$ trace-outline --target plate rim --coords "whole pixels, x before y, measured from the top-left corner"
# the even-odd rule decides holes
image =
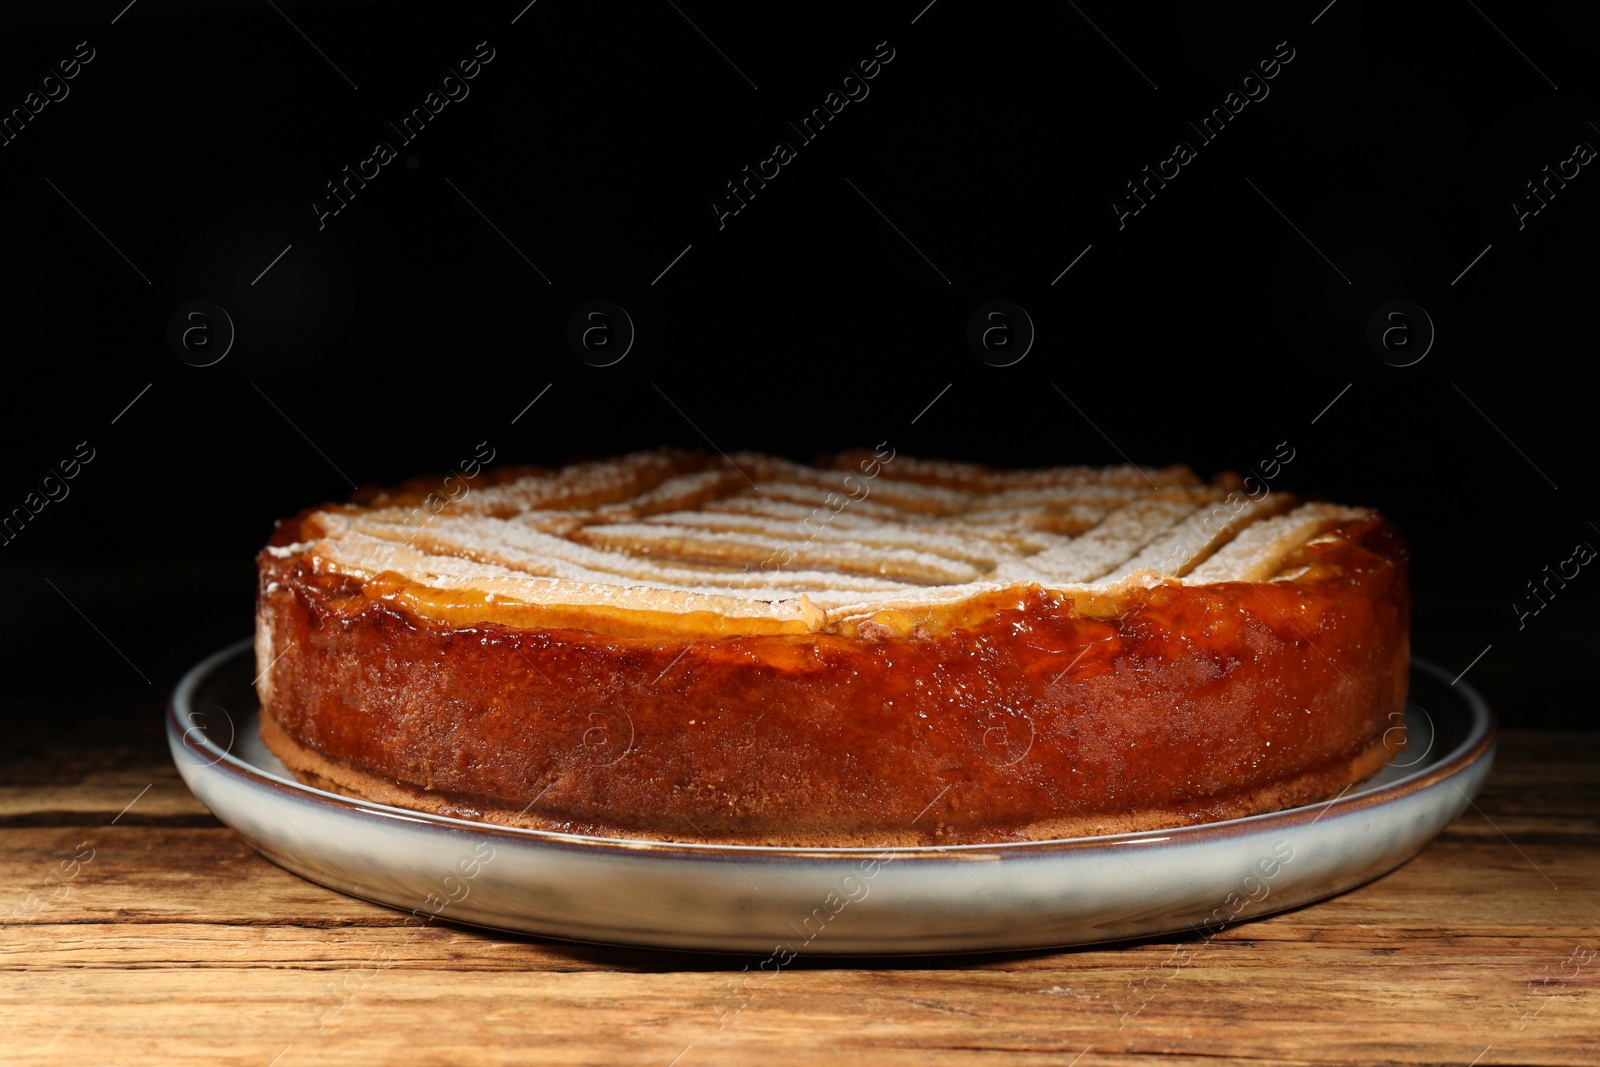
[[[191,773],[178,760],[182,776],[217,768],[249,786],[339,809],[440,830],[485,833],[520,844],[637,856],[644,852],[669,854],[685,860],[723,859],[729,851],[764,859],[806,862],[891,855],[898,861],[936,859],[951,856],[1017,861],[1084,849],[1100,849],[1147,843],[1198,843],[1246,834],[1267,823],[1287,828],[1318,820],[1331,811],[1343,815],[1393,803],[1467,772],[1496,749],[1499,723],[1491,707],[1477,690],[1430,661],[1412,657],[1408,667],[1444,683],[1459,696],[1470,720],[1465,738],[1435,762],[1397,780],[1308,805],[1201,824],[1116,834],[1031,841],[901,846],[782,846],[660,841],[593,836],[500,825],[412,810],[325,791],[262,770],[226,749],[222,749],[202,730],[199,743],[191,737],[196,728],[181,725],[180,706],[189,707],[201,681],[254,645],[253,638],[243,638],[205,657],[178,680],[167,701],[166,723],[170,747],[185,747],[212,758],[206,763],[190,764]]]

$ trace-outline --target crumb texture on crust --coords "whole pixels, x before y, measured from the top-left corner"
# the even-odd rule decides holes
[[[948,629],[1030,585],[1070,596],[1085,613],[1118,614],[1127,593],[1159,584],[1192,585],[1268,580],[1285,569],[1301,545],[1333,526],[1371,513],[1270,492],[1255,500],[1241,491],[1203,485],[1188,468],[1066,467],[1016,472],[901,456],[882,450],[841,454],[822,467],[746,452],[724,457],[664,450],[554,470],[522,468],[362,494],[360,504],[330,505],[285,524],[266,554],[351,579],[427,620],[445,624],[498,623],[519,627],[571,627],[639,635],[816,633],[899,632]]]

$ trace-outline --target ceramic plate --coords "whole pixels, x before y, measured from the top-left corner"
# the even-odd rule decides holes
[[[1493,716],[1479,695],[1432,665],[1415,662],[1404,723],[1409,745],[1393,764],[1332,801],[1266,815],[1156,832],[1016,844],[874,849],[807,849],[627,841],[498,827],[355,800],[300,785],[259,740],[250,642],[223,650],[190,670],[173,693],[168,715],[169,747],[187,784],[207,807],[270,861],[325,886],[419,916],[578,941],[674,949],[769,954],[781,965],[796,954],[925,954],[1057,947],[1219,927],[1326,898],[1374,879],[1404,863],[1459,815],[1489,773],[1496,743]]]

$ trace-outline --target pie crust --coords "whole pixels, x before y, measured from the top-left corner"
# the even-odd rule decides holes
[[[1400,747],[1409,653],[1408,549],[1395,526],[1373,510],[1304,501],[1227,475],[1205,485],[1185,467],[1003,470],[899,456],[881,446],[809,466],[774,457],[657,451],[552,470],[516,467],[374,491],[285,520],[259,558],[257,652],[264,741],[303,781],[335,792],[485,822],[605,837],[803,847],[1033,840],[1166,828],[1265,812],[1329,797],[1376,770]]]

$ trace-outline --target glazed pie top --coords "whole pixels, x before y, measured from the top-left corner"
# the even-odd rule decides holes
[[[1070,600],[1083,616],[1116,616],[1125,595],[1157,585],[1186,586],[1293,578],[1300,569],[1298,549],[1329,528],[1372,513],[1271,492],[1253,500],[1235,476],[1206,486],[1187,468],[1073,467],[1003,472],[972,465],[901,457],[881,450],[845,453],[818,467],[754,453],[723,457],[663,450],[560,469],[511,468],[460,479],[448,501],[435,479],[368,493],[355,504],[325,506],[281,526],[268,552],[361,583],[366,595],[387,600],[429,622],[453,626],[494,623],[516,628],[568,628],[639,638],[827,633],[849,636],[936,635],[991,614],[1025,587],[1040,587]]]

